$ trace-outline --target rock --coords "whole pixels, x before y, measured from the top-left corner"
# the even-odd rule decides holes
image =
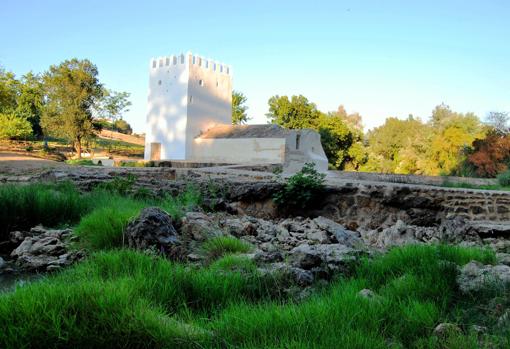
[[[470,331],[478,335],[481,335],[487,332],[487,327],[478,325],[474,325],[470,326]]]
[[[333,272],[341,272],[345,271],[350,267],[350,263],[355,260],[359,252],[359,251],[340,244],[328,244],[310,245],[305,243],[296,247],[289,252],[288,258],[291,265],[307,270],[312,270],[316,273],[329,275]]]
[[[358,294],[359,296],[366,299],[374,299],[378,297],[376,294],[376,293],[369,289],[363,289],[358,292]]]
[[[506,253],[496,253],[496,257],[499,264],[501,264],[505,265],[510,266],[510,254]]]
[[[481,244],[481,239],[477,232],[473,227],[464,217],[460,216],[455,216],[454,218],[444,219],[441,223],[438,229],[438,236],[441,241],[447,243],[458,243],[462,241],[473,241],[477,243],[477,244]]]
[[[363,242],[360,237],[359,233],[347,229],[343,226],[331,220],[321,216],[313,220],[316,225],[321,229],[331,234],[338,243],[351,247],[355,248],[359,248],[363,246]]]
[[[68,241],[70,240],[72,232],[70,229],[56,230],[46,229],[41,226],[38,226],[31,229],[19,246],[11,252],[11,256],[15,259],[15,263],[21,268],[28,271],[52,271],[67,266],[84,257],[83,251],[68,251]]]
[[[433,331],[433,335],[438,337],[441,338],[446,338],[451,335],[454,334],[459,334],[461,333],[461,329],[455,324],[451,323],[440,323],[435,327]]]
[[[188,212],[182,220],[180,230],[181,234],[191,238],[192,239],[198,241],[204,241],[212,237],[222,235],[222,234],[218,227],[211,217],[203,213],[199,212]]]
[[[254,260],[259,263],[267,263],[282,262],[284,258],[283,257],[282,253],[278,251],[271,251],[267,252],[261,251],[257,251],[254,256]]]
[[[498,285],[506,286],[510,284],[510,266],[504,265],[484,265],[476,261],[472,261],[460,269],[460,272],[457,278],[457,282],[461,291],[466,293],[471,292],[477,292],[492,284],[496,283]]]
[[[0,271],[4,269],[7,265],[7,264],[3,258],[1,256],[0,259]]]
[[[130,222],[126,228],[124,234],[128,243],[129,247],[144,250],[154,248],[162,253],[171,257],[180,258],[180,241],[170,216],[164,211],[157,207],[149,207],[142,210],[139,216]]]
[[[314,280],[314,276],[311,271],[296,267],[293,267],[281,262],[274,263],[268,264],[258,270],[263,274],[267,273],[272,274],[277,273],[284,277],[289,279],[293,282],[302,287],[308,286],[312,284]]]

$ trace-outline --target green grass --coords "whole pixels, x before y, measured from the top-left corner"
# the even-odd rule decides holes
[[[201,201],[200,192],[190,185],[182,194],[175,196],[167,196],[162,199],[155,198],[148,195],[144,196],[139,190],[130,195],[131,189],[134,182],[132,178],[116,178],[110,182],[104,183],[97,189],[89,193],[80,193],[72,183],[55,184],[0,185],[0,201],[2,205],[0,211],[0,241],[8,240],[8,232],[16,230],[26,230],[39,224],[49,227],[54,227],[77,224],[75,232],[81,239],[83,246],[95,250],[122,246],[122,233],[123,229],[131,218],[137,216],[142,208],[148,206],[160,206],[170,214],[174,219],[178,220],[188,211],[199,205]]]
[[[224,256],[231,254],[242,253],[246,253],[251,250],[251,246],[247,243],[236,238],[231,236],[217,236],[219,237],[214,237],[204,242],[201,247],[202,252],[205,256],[207,260],[212,261]]]
[[[65,163],[69,165],[89,166],[102,166],[99,164],[97,164],[92,161],[93,160],[87,159],[69,159],[71,160],[66,160]]]
[[[353,277],[339,280],[304,301],[296,302],[281,297],[279,279],[259,275],[246,259],[235,256],[224,257],[206,268],[193,268],[136,252],[124,250],[97,253],[84,262],[55,276],[20,288],[14,292],[0,296],[0,338],[0,347],[55,347],[176,348],[421,348],[478,348],[482,346],[468,329],[473,320],[459,315],[460,297],[455,283],[456,267],[474,259],[487,263],[494,263],[494,254],[483,250],[441,246],[410,246],[392,250],[387,255],[361,261]],[[440,340],[432,336],[433,328],[442,321],[454,321],[462,327],[463,332]],[[502,348],[510,345],[508,333],[495,338],[488,335],[482,338]],[[362,288],[370,288],[379,295],[370,301],[357,295]],[[478,306],[480,302],[475,296],[470,306]],[[243,270],[237,273],[236,266]]]
[[[55,226],[65,224],[73,224],[77,222],[82,215],[90,211],[100,200],[96,194],[81,195],[75,187],[71,183],[55,184],[5,185],[0,185],[0,241],[6,240],[7,235],[10,231],[28,229],[36,225],[41,224],[48,226]]]
[[[442,185],[443,187],[454,188],[478,189],[483,190],[493,190],[510,191],[510,187],[508,186],[503,186],[498,184],[492,185],[475,185],[467,183],[456,183],[444,182]]]

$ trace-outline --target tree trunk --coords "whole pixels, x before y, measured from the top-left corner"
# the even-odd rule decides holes
[[[82,151],[81,142],[78,138],[78,140],[76,140],[75,145],[78,158],[79,159],[81,159],[81,153]]]

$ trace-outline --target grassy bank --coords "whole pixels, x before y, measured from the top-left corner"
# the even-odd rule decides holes
[[[461,307],[468,307],[466,297],[460,298],[455,281],[456,267],[474,259],[493,264],[495,255],[487,251],[441,246],[408,246],[371,260],[363,260],[352,278],[339,280],[326,289],[299,303],[282,298],[278,278],[260,276],[245,258],[224,257],[207,268],[196,269],[139,253],[123,250],[97,253],[81,264],[41,282],[19,288],[14,292],[0,297],[0,347],[89,347],[94,346],[126,348],[222,348],[227,347],[248,348],[479,348],[481,339],[489,341],[497,347],[504,347],[510,343],[508,333],[480,339],[468,329],[473,322],[491,327],[491,320],[482,314],[473,316],[461,311]],[[433,328],[443,320],[459,323],[463,331],[440,339],[432,335]],[[364,299],[357,294],[362,288],[369,288],[378,294],[375,299]],[[484,297],[473,297],[469,306],[480,308]],[[243,273],[231,270],[236,263],[242,264]]]

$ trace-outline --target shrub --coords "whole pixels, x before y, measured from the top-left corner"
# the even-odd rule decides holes
[[[32,126],[29,121],[23,118],[17,116],[13,114],[0,113],[0,139],[20,139],[30,137],[32,134]]]
[[[316,201],[324,191],[324,182],[325,174],[318,173],[313,163],[306,163],[300,171],[288,179],[283,187],[279,191],[274,194],[273,199],[276,204],[280,207],[291,208],[305,208]]]
[[[130,194],[136,181],[137,177],[133,174],[129,174],[125,177],[119,176],[115,176],[111,181],[100,183],[97,187],[97,189],[107,191],[116,194],[125,196]]]
[[[228,236],[219,236],[210,239],[204,242],[201,247],[202,251],[208,260],[212,261],[229,254],[241,253],[245,253],[250,251],[251,247],[249,244],[234,237]]]
[[[497,179],[500,185],[506,187],[510,186],[510,170],[508,170],[502,173],[497,176]]]
[[[103,166],[99,163],[95,164],[92,160],[88,159],[69,159],[71,160],[66,160],[65,163],[69,165],[82,166]]]

